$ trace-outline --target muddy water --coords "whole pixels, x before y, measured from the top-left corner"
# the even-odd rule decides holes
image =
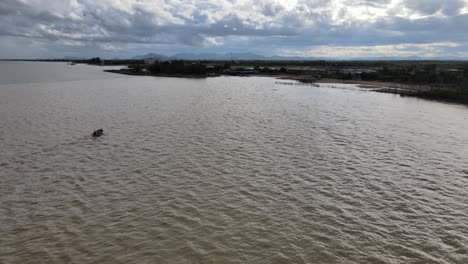
[[[319,87],[277,84],[275,79],[224,77],[201,80],[120,76],[101,72],[101,68],[82,65],[3,63],[0,68],[10,68],[8,76],[2,76],[0,88],[0,263],[468,263],[468,107],[363,91],[351,85],[323,84]],[[89,136],[92,130],[103,127],[105,135],[95,140]],[[11,75],[22,68],[24,77]]]

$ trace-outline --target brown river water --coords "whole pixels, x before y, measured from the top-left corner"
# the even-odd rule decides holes
[[[102,72],[103,68],[83,65],[69,66],[62,63],[0,62],[0,263],[328,263],[468,263],[468,106],[458,105],[365,91],[352,85],[322,84],[318,87],[280,84],[273,78],[249,77],[222,77],[203,79],[132,77]],[[89,135],[97,128],[105,129],[102,137],[94,139]]]

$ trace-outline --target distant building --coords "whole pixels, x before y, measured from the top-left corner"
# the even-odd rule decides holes
[[[146,58],[145,60],[144,58],[144,63],[150,65],[154,64],[155,62],[160,61],[156,58]]]

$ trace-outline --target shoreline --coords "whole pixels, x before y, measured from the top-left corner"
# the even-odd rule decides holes
[[[289,80],[294,80],[299,82],[312,83],[325,83],[348,84],[353,84],[360,88],[365,89],[369,91],[381,93],[394,94],[404,97],[414,97],[428,100],[432,100],[442,102],[448,102],[468,105],[468,96],[460,94],[453,90],[432,85],[414,85],[401,83],[372,81],[354,80],[328,79],[324,78],[324,79],[315,80],[302,76],[285,75],[281,76],[270,76],[278,79]],[[264,75],[255,75],[259,77]]]
[[[353,80],[331,79],[318,79],[303,75],[296,75],[284,73],[280,74],[273,74],[257,73],[241,75],[237,74],[206,74],[202,75],[186,74],[161,74],[139,73],[121,69],[119,70],[103,70],[107,72],[126,75],[139,76],[168,77],[175,78],[182,78],[199,79],[224,76],[253,77],[269,77],[284,80],[292,80],[304,83],[325,83],[348,84],[353,84],[363,89],[367,89],[369,91],[382,93],[397,94],[401,96],[407,96],[439,101],[465,104],[468,104],[468,97],[458,93],[452,89],[443,88],[432,85],[415,85],[399,83],[373,81]]]
[[[139,73],[123,70],[102,70],[105,72],[135,76],[144,76],[163,77],[182,78],[200,79],[205,78],[222,76],[220,75],[204,75],[184,74],[157,74]]]

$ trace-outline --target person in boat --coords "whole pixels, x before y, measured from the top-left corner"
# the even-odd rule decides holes
[[[95,130],[92,135],[94,137],[98,137],[102,135],[103,133],[103,129],[101,128],[102,129]]]

